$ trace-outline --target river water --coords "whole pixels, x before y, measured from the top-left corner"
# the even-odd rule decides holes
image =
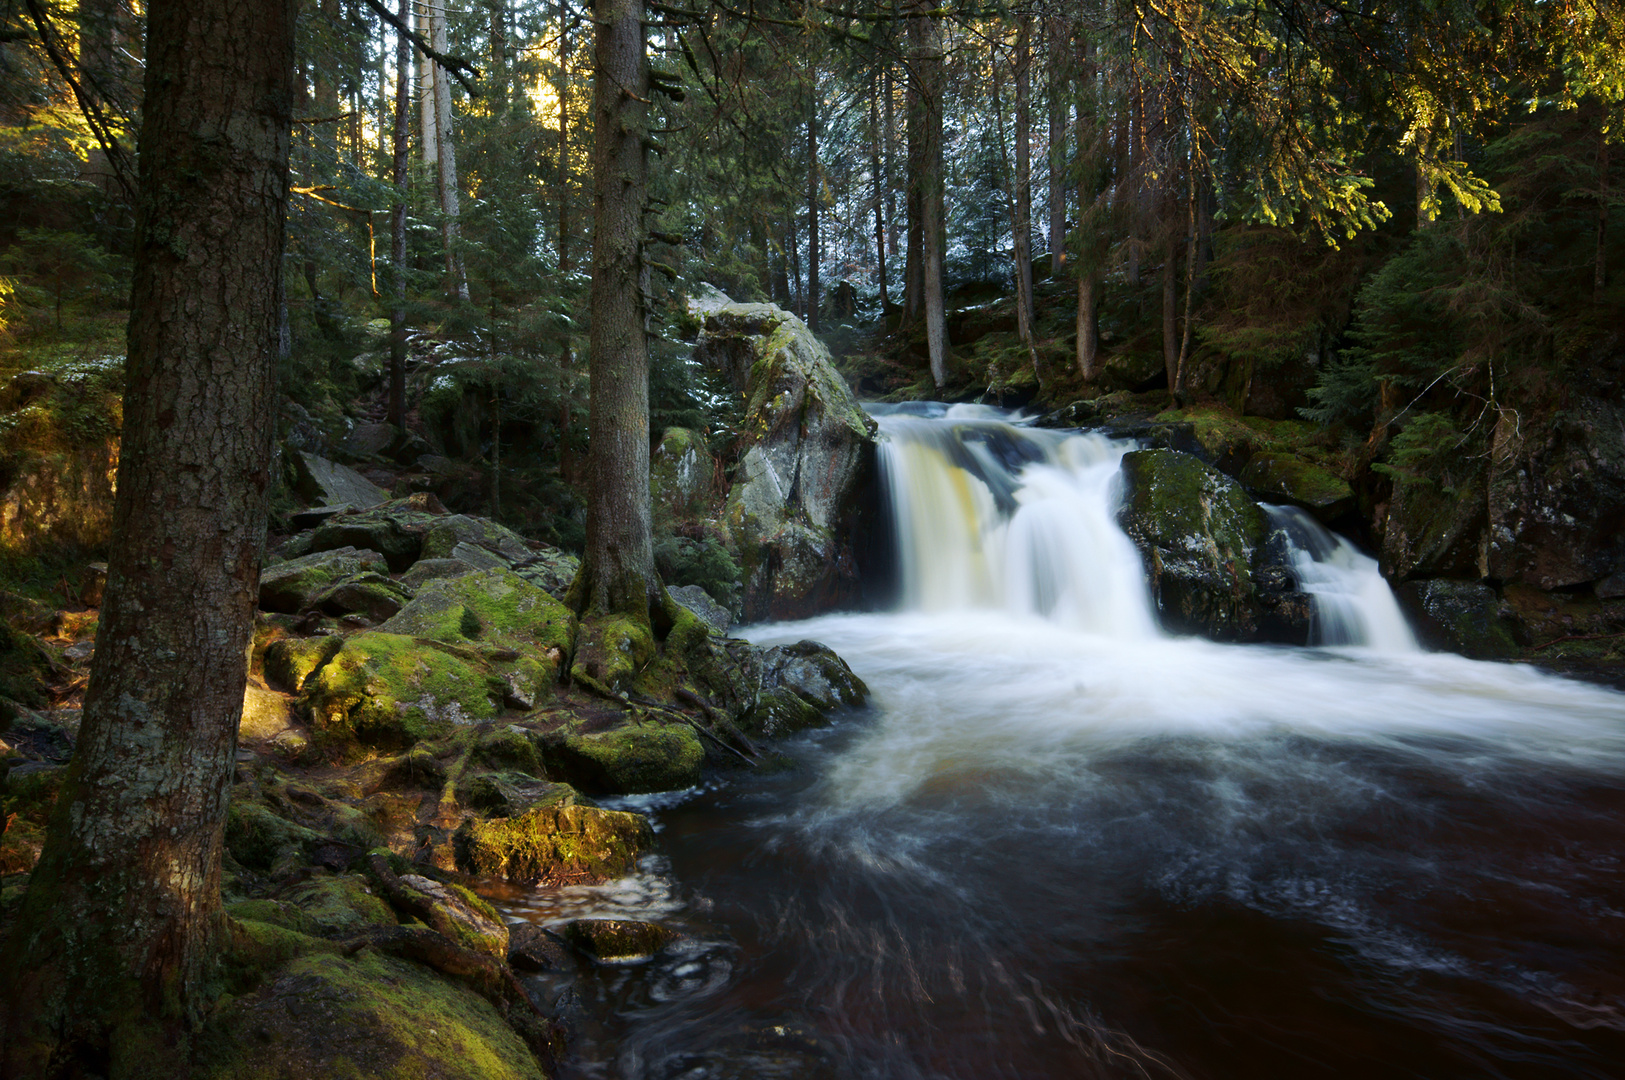
[[[539,978],[538,991],[557,1000],[576,1036],[564,1076],[662,1080],[761,1077],[1622,1077],[1625,1066],[1625,695],[1518,667],[1420,651],[1370,559],[1293,510],[1272,516],[1295,540],[1300,581],[1317,596],[1317,648],[1217,645],[1156,630],[1137,553],[1114,523],[1121,442],[1014,427],[986,410],[879,417],[902,576],[899,610],[747,628],[759,643],[818,639],[838,651],[873,689],[872,705],[785,747],[797,767],[686,792],[618,801],[656,820],[659,852],[626,882],[529,896],[512,910],[546,924],[584,915],[658,918],[688,935],[656,960]]]

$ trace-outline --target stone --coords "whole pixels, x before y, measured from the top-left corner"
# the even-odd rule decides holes
[[[545,591],[509,570],[494,569],[427,582],[414,600],[379,628],[382,632],[455,644],[476,654],[505,687],[508,696],[531,702],[525,709],[551,697],[576,636],[575,615]]]
[[[868,696],[868,688],[832,650],[817,642],[805,640],[791,645],[769,647],[759,650],[757,662],[757,691],[755,699],[740,721],[745,730],[776,737],[828,723],[828,714],[839,708],[861,706]]]
[[[679,933],[657,923],[618,919],[578,919],[566,924],[562,936],[574,948],[595,960],[606,963],[624,963],[646,960],[679,938]]]
[[[400,583],[415,593],[427,582],[441,578],[458,577],[481,568],[460,559],[450,558],[420,558],[400,579]]]
[[[624,876],[635,867],[638,855],[652,842],[652,828],[642,815],[581,805],[566,793],[554,802],[538,804],[516,817],[465,820],[453,838],[457,867],[463,873],[500,877],[524,886],[549,886],[597,883]]]
[[[444,510],[432,496],[415,495],[360,509],[352,509],[335,515],[311,534],[311,550],[320,551],[349,546],[375,551],[383,555],[391,573],[403,573],[421,554],[424,537],[444,516]]]
[[[389,498],[389,493],[369,481],[354,469],[303,450],[293,450],[290,460],[295,474],[294,486],[296,491],[309,502],[325,505],[345,504],[357,508],[366,508],[385,503]]]
[[[575,556],[556,548],[544,546],[541,550],[535,552],[527,559],[514,565],[515,572],[558,599],[563,599],[579,570],[579,559]]]
[[[1397,477],[1382,521],[1379,560],[1384,576],[1392,582],[1433,577],[1476,578],[1489,524],[1483,477],[1474,474],[1460,489],[1449,490],[1425,480],[1403,476]]]
[[[509,965],[520,971],[535,972],[561,970],[567,962],[567,957],[562,939],[542,927],[527,923],[510,926]]]
[[[345,579],[327,588],[315,597],[313,606],[330,615],[337,616],[360,614],[375,622],[383,622],[398,613],[413,597],[408,588],[384,575],[374,572],[365,572]]]
[[[1197,633],[1221,641],[1256,640],[1259,620],[1254,570],[1270,534],[1265,514],[1238,483],[1189,454],[1163,449],[1131,451],[1122,460],[1124,495],[1118,519],[1145,559],[1153,599],[1161,624],[1172,633]]]
[[[855,601],[860,574],[850,539],[859,530],[862,488],[872,480],[875,424],[861,409],[824,348],[799,319],[772,304],[730,304],[707,312],[694,358],[725,373],[746,398],[742,454],[724,510],[724,521],[737,548],[744,576],[742,606],[744,620],[804,618]]]
[[[343,441],[343,450],[349,457],[360,459],[371,459],[385,456],[396,439],[398,432],[396,428],[386,423],[362,423],[353,428]]]
[[[325,635],[311,638],[280,638],[270,643],[266,649],[263,669],[268,683],[274,688],[293,694],[299,693],[309,675],[330,659],[344,644],[343,638],[337,635]]]
[[[711,513],[715,494],[713,484],[715,461],[706,446],[703,436],[687,428],[669,427],[663,432],[661,440],[652,453],[650,463],[650,486],[651,504],[657,521],[682,521],[699,519]]]
[[[1456,652],[1475,659],[1500,660],[1516,656],[1519,651],[1512,620],[1501,617],[1501,600],[1495,590],[1485,582],[1437,579],[1405,582],[1396,591],[1397,598],[1408,616],[1420,642],[1428,647]]]
[[[579,802],[579,796],[569,785],[552,783],[518,771],[480,774],[462,779],[457,785],[457,797],[459,804],[493,816],[518,817],[534,806]]]
[[[346,938],[363,933],[371,926],[396,924],[397,920],[394,912],[362,875],[351,873],[332,874],[318,873],[284,890],[279,894],[291,905],[298,909],[312,928],[305,932],[327,937]]]
[[[497,713],[487,672],[476,656],[466,657],[401,634],[367,630],[345,640],[335,655],[305,680],[301,700],[308,713],[317,745],[343,756],[353,756],[361,748],[406,748],[424,739],[442,736],[461,726],[488,719]]]
[[[574,734],[566,730],[550,733],[544,739],[543,752],[550,774],[556,773],[589,790],[606,793],[629,794],[676,790],[691,787],[699,782],[706,753],[699,737],[688,723],[648,720],[590,734]]]
[[[675,601],[694,614],[719,633],[724,634],[730,629],[733,623],[732,615],[715,601],[705,590],[696,585],[668,588],[668,593]]]
[[[1260,453],[1252,456],[1241,471],[1239,478],[1242,483],[1259,495],[1272,502],[1285,501],[1307,509],[1323,522],[1331,522],[1355,507],[1354,491],[1345,480],[1322,468],[1291,454]]]
[[[259,605],[264,610],[297,615],[314,607],[317,597],[339,581],[367,571],[382,571],[386,565],[384,559],[373,550],[362,550],[352,546],[336,546],[266,567],[262,570],[259,591]]]
[[[460,545],[467,545],[500,555],[504,566],[527,558],[533,553],[524,538],[506,527],[486,519],[459,514],[442,518],[424,535],[420,558],[466,557],[454,553],[454,549]]]
[[[407,891],[417,903],[428,909],[428,924],[460,946],[505,960],[509,943],[509,933],[506,925],[490,905],[466,888],[452,883],[441,882],[416,874],[402,874],[398,879],[399,887]]]
[[[291,697],[250,683],[245,688],[243,708],[239,729],[239,740],[243,743],[254,743],[268,741],[295,726],[293,711],[294,702]]]
[[[199,1037],[195,1080],[306,1080],[313,1077],[366,1077],[372,1080],[544,1080],[545,1074],[524,1041],[490,1002],[473,991],[420,965],[370,949],[348,956],[320,951],[290,959],[247,993],[223,999]]]
[[[283,818],[261,803],[234,798],[228,807],[225,834],[226,849],[243,867],[267,872],[292,855],[307,852],[325,839],[321,833]]]

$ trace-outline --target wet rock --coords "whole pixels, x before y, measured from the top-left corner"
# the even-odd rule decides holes
[[[546,929],[532,924],[525,923],[510,927],[509,965],[520,971],[535,972],[561,970],[568,961],[563,940]]]
[[[1307,509],[1323,522],[1329,522],[1353,509],[1355,504],[1353,490],[1345,480],[1322,468],[1291,454],[1264,453],[1252,455],[1238,477],[1244,485],[1271,502],[1289,502]]]
[[[298,956],[271,974],[261,986],[228,1001],[212,1014],[199,1040],[197,1080],[307,1080],[312,1077],[366,1077],[372,1080],[543,1080],[545,1075],[523,1040],[485,998],[417,964],[368,949],[348,957],[327,953]]]
[[[404,874],[397,877],[398,884],[412,900],[413,913],[461,947],[505,959],[508,950],[510,932],[490,905],[462,886],[436,881],[418,874]],[[397,902],[400,894],[391,890],[390,901]]]
[[[268,566],[262,570],[259,591],[259,606],[266,611],[297,614],[314,607],[319,596],[341,581],[361,573],[384,570],[385,560],[373,550],[362,550],[352,546],[337,546]]]
[[[1429,647],[1457,652],[1476,659],[1507,659],[1519,652],[1514,635],[1514,622],[1501,614],[1501,601],[1495,590],[1483,582],[1440,579],[1405,582],[1396,593],[1421,643]]]
[[[550,770],[592,791],[622,794],[655,792],[688,788],[699,782],[706,752],[696,732],[687,723],[647,720],[592,734],[550,733],[544,741],[544,758]]]
[[[555,801],[537,804],[516,817],[465,820],[454,838],[457,868],[464,873],[502,877],[517,884],[550,886],[601,882],[623,876],[635,867],[638,855],[652,840],[652,828],[642,815],[577,804],[571,792],[559,792]]]
[[[483,568],[457,558],[421,558],[399,579],[401,584],[415,593],[427,582],[442,578],[458,577]]]
[[[1483,477],[1474,475],[1459,489],[1450,490],[1425,480],[1397,477],[1382,523],[1380,563],[1384,576],[1393,582],[1430,577],[1480,578],[1479,563],[1488,525]]]
[[[868,688],[833,651],[818,642],[803,641],[792,645],[776,646],[760,650],[756,659],[757,689],[755,700],[740,721],[745,730],[775,737],[827,723],[827,714],[841,707],[862,706],[868,695]]]
[[[514,566],[515,572],[558,599],[563,599],[579,569],[579,558],[556,548],[544,546]]]
[[[724,634],[731,628],[733,621],[731,614],[714,600],[704,589],[696,585],[688,585],[668,589],[668,593],[675,601],[694,614],[718,632]]]
[[[1259,628],[1255,560],[1264,550],[1270,530],[1264,513],[1236,482],[1191,455],[1160,448],[1126,453],[1122,467],[1124,491],[1120,522],[1144,558],[1154,602],[1162,625],[1174,633],[1196,633],[1221,641],[1255,641]]]
[[[873,423],[858,405],[823,347],[800,320],[771,304],[731,304],[707,312],[694,358],[724,371],[747,397],[743,453],[725,507],[725,522],[738,548],[744,575],[742,605],[745,620],[806,617],[854,600],[859,574],[850,539],[856,527],[860,489],[873,473]]]
[[[308,501],[323,505],[348,505],[358,510],[384,503],[389,499],[389,493],[369,481],[354,469],[303,450],[294,450],[289,459],[294,471],[294,489]]]
[[[624,963],[648,959],[660,950],[678,939],[680,935],[675,931],[656,923],[632,920],[608,919],[579,919],[564,925],[562,937],[574,948],[593,959],[607,963]]]
[[[657,520],[688,520],[701,518],[710,513],[715,495],[713,484],[716,464],[701,435],[687,428],[671,427],[666,429],[651,456],[650,469],[651,501]]]

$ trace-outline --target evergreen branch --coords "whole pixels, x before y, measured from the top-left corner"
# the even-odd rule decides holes
[[[463,73],[469,72],[476,78],[480,78],[481,74],[470,61],[440,53],[407,26],[379,0],[365,0],[368,6],[378,13],[383,20],[404,36],[427,58],[455,77],[471,97],[482,97],[481,93]],[[27,0],[32,5],[35,0]]]
[[[136,199],[136,183],[131,165],[123,147],[112,133],[110,125],[97,102],[87,94],[74,76],[71,63],[55,42],[48,19],[42,11],[37,0],[24,0],[37,29],[40,40],[53,64],[70,86],[82,115],[91,129],[114,171],[115,178],[128,199],[133,203]]]

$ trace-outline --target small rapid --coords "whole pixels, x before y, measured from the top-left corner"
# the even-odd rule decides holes
[[[1315,597],[1315,647],[1236,646],[1159,631],[1137,552],[1116,524],[1121,441],[1025,428],[987,410],[913,408],[882,415],[882,461],[903,579],[898,610],[746,628],[760,644],[816,639],[837,650],[871,686],[871,707],[783,746],[798,767],[674,795],[617,802],[652,814],[662,848],[633,880],[532,899],[531,918],[654,916],[685,931],[684,944],[641,967],[597,967],[557,994],[578,1038],[562,1076],[686,1080],[784,1076],[889,1080],[1112,1077],[1622,1077],[1625,1063],[1625,695],[1532,669],[1419,650],[1373,561],[1296,510],[1269,511],[1303,589]]]

